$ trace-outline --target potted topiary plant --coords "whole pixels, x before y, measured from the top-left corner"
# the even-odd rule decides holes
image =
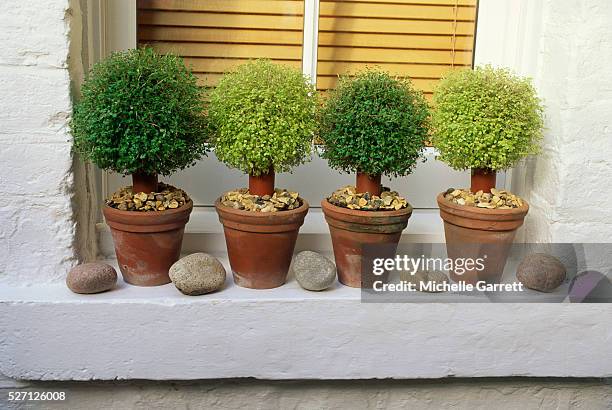
[[[438,195],[437,200],[444,223],[447,246],[449,257],[481,256],[488,252],[488,268],[481,271],[472,270],[460,276],[451,272],[453,279],[473,283],[479,280],[494,280],[502,273],[509,247],[529,208],[527,202],[507,191],[496,189],[496,172],[513,167],[521,159],[528,155],[537,153],[543,130],[543,108],[529,80],[517,77],[505,69],[497,69],[487,66],[469,70],[454,71],[445,76],[435,91],[433,100],[435,107],[432,117],[434,131],[432,141],[439,152],[439,158],[456,170],[471,169],[471,186],[469,190],[452,189]]]
[[[321,203],[330,230],[339,279],[343,284],[354,287],[362,287],[362,253],[364,245],[387,243],[387,251],[394,254],[402,232],[407,225],[412,209],[405,199],[399,196],[397,192],[384,189],[381,185],[381,175],[402,176],[412,172],[423,152],[428,134],[428,107],[421,93],[413,88],[409,80],[394,78],[385,72],[369,70],[352,77],[342,77],[320,112],[320,124],[318,136],[323,142],[323,157],[327,159],[331,167],[340,171],[356,173],[356,187],[348,186],[335,192]]]
[[[121,189],[106,201],[103,213],[112,233],[119,266],[126,282],[144,287],[170,283],[168,272],[171,265],[179,258],[184,228],[194,205],[185,192],[168,185],[158,182],[158,175],[167,175],[191,165],[205,153],[206,128],[202,90],[196,85],[196,78],[185,66],[181,58],[157,54],[151,49],[145,48],[116,53],[93,67],[81,89],[82,96],[75,105],[71,125],[75,149],[86,159],[105,169],[132,176],[133,186]]]
[[[209,116],[216,156],[230,167],[238,169],[249,175],[249,188],[226,193],[216,201],[215,206],[224,230],[229,259],[235,283],[247,288],[266,289],[280,286],[285,282],[300,227],[308,210],[308,203],[296,193],[274,188],[275,173],[289,171],[292,167],[303,163],[310,155],[315,124],[316,96],[314,88],[298,70],[264,60],[256,60],[242,65],[235,71],[225,75],[210,95]]]

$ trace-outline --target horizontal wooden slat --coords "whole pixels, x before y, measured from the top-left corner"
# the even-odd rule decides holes
[[[195,57],[249,58],[265,58],[285,60],[283,59],[291,59],[301,61],[302,46],[298,46],[250,45],[237,44],[229,46],[225,44],[213,44],[181,43],[154,42],[150,45],[161,53],[170,53],[182,56]]]
[[[235,29],[228,29],[150,26],[141,25],[138,32],[139,40],[143,42],[150,41],[166,41],[236,43],[257,44],[280,44],[301,45],[303,40],[302,33],[298,31],[279,31]],[[366,47],[399,48],[434,49],[453,49],[453,36],[439,36],[387,34],[339,33],[323,32],[319,35],[319,45],[324,46],[334,45],[339,46]],[[474,40],[472,36],[457,36],[454,40],[456,50],[472,50]]]
[[[478,0],[345,0],[343,1],[350,2],[380,3],[407,4],[437,5],[440,6],[453,6],[456,4],[461,7],[475,7]],[[332,0],[320,0],[323,2]]]
[[[400,62],[440,64],[469,64],[472,59],[472,52],[455,52],[454,59],[451,51],[423,50],[394,50],[357,48],[319,47],[318,52],[319,60],[328,61],[345,61],[368,62],[386,62],[393,63]]]
[[[184,12],[153,11],[143,10],[138,13],[138,24],[192,27],[219,27],[257,29],[295,30],[302,30],[303,22],[301,17],[287,16],[200,13]],[[455,27],[455,23],[451,21],[394,20],[383,20],[366,18],[320,17],[319,22],[320,31],[364,32],[377,33],[422,34],[453,34]],[[474,23],[458,22],[456,26],[456,34],[465,35],[473,35]]]
[[[472,52],[456,52],[454,59],[451,51],[423,50],[394,50],[393,52],[383,49],[349,48],[319,47],[319,61],[330,61],[381,62],[395,63],[397,62],[443,64],[470,64],[472,57]],[[266,58],[277,59],[301,59],[301,46],[250,45],[237,44],[229,46],[224,44],[206,44],[206,46],[196,43],[175,43],[155,42],[150,44],[161,53],[170,53],[183,56],[198,57]]]
[[[323,0],[320,4],[320,15],[331,15],[340,16],[345,15],[371,17],[409,18],[432,19],[455,19],[454,8],[455,4],[454,0],[412,1],[382,0],[378,1],[366,0],[352,1],[348,0],[336,1]],[[145,10],[191,11],[225,13],[304,15],[304,0],[249,0],[243,1],[225,0],[138,0],[138,9]],[[475,16],[475,0],[459,0],[457,5],[466,7],[457,7],[457,18],[461,20],[473,20]]]
[[[249,61],[249,59],[232,59],[226,58],[222,59],[218,58],[198,58],[186,57],[184,59],[186,66],[190,68],[193,71],[199,73],[222,73],[230,71],[236,68],[236,67]],[[302,64],[299,60],[290,61],[288,60],[272,60],[272,61],[294,67],[295,68],[300,69]]]
[[[412,79],[411,81],[416,88],[424,92],[433,92],[434,87],[438,82],[439,79]],[[331,88],[335,88],[338,80],[338,76],[317,76],[317,88],[325,90]]]
[[[148,10],[140,10],[138,14],[138,24],[170,26],[197,27],[222,27],[235,28],[258,29],[293,30],[297,30],[301,31],[303,26],[303,17],[299,16],[281,16],[259,15],[235,14],[198,13],[190,12],[154,11]]]
[[[440,78],[446,73],[458,67],[449,65],[436,65],[414,64],[384,63],[362,63],[340,62],[319,62],[317,68],[318,74],[323,75],[352,74],[371,68],[380,69],[388,72],[393,75],[415,77]]]
[[[328,89],[321,89],[317,87],[318,94],[322,101],[323,101],[329,96],[330,90]],[[433,99],[433,93],[431,92],[423,92],[423,95],[428,103],[431,105],[431,103]]]
[[[476,13],[475,8],[457,8],[455,13],[455,6],[432,6],[409,4],[400,5],[396,4],[378,3],[370,3],[339,1],[332,2],[322,2],[320,5],[320,17],[332,16],[337,17],[354,17],[396,19],[416,19],[439,20],[465,20],[474,21]]]
[[[274,1],[264,0],[249,0],[245,1],[227,0],[138,0],[138,9],[145,9],[166,10],[183,11],[192,11],[226,13],[266,14],[303,15],[304,9],[304,0],[278,0]]]
[[[303,33],[299,31],[263,30],[231,29],[201,28],[181,27],[148,26],[140,25],[138,35],[140,41],[166,41],[231,43],[274,44],[284,44],[297,45],[301,46],[303,39]]]
[[[334,31],[357,32],[380,33],[419,34],[452,34],[455,30],[455,23],[451,21],[432,21],[410,20],[386,20],[359,18],[329,17],[320,17],[319,22],[319,29],[322,31]],[[473,31],[474,23],[462,22],[456,23],[456,34],[465,35],[472,35]]]
[[[329,32],[321,32],[319,35],[319,46],[329,46],[333,45],[338,46],[393,48],[438,49],[453,49],[453,36],[443,36],[413,35],[393,34],[377,34]],[[472,36],[456,36],[454,40],[454,48],[457,50],[472,50],[474,39]]]
[[[223,76],[223,74],[209,73],[204,74],[200,73],[195,74],[198,79],[198,85],[206,87],[212,87],[216,86]],[[433,89],[439,80],[434,79],[411,79],[412,82],[416,89],[418,89],[425,93],[433,93]],[[338,80],[338,76],[319,76],[317,79],[317,89],[324,90],[335,88]]]
[[[318,65],[318,72],[320,76],[335,76],[339,74],[354,74],[369,68],[377,68],[388,72],[393,75],[436,79],[450,71],[461,67],[444,65],[425,65],[403,64],[377,64],[355,63],[329,62],[320,62]],[[249,61],[248,59],[229,59],[207,58],[192,58],[186,57],[184,63],[195,72],[200,73],[222,73],[230,71],[236,68],[236,67]],[[298,69],[302,66],[300,61],[287,61],[277,60],[276,63],[288,65]]]
[[[198,85],[206,87],[213,87],[217,85],[220,80],[223,76],[223,74],[218,74],[208,73],[204,74],[200,73],[195,74],[198,79]]]

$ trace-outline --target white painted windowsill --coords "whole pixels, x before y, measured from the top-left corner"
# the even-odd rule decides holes
[[[612,377],[612,329],[609,325],[609,305],[589,304],[375,303],[361,303],[359,290],[337,284],[323,293],[302,290],[292,277],[280,289],[252,290],[235,286],[229,274],[223,291],[196,297],[183,296],[171,284],[149,288],[126,285],[121,281],[113,291],[95,295],[75,295],[62,284],[16,287],[0,286],[0,330],[1,373],[16,379],[58,380],[126,379],[182,380],[193,379],[251,377],[266,379],[341,379],[527,376],[566,377]],[[416,211],[402,240],[414,241],[441,235],[438,212]],[[219,258],[230,273],[225,253],[212,250],[203,245],[223,243],[221,235],[212,224],[209,231],[198,232],[194,223],[185,238]],[[317,222],[317,212],[312,212],[302,231],[298,249],[324,242],[328,235]],[[193,221],[215,217],[214,213],[195,212]]]

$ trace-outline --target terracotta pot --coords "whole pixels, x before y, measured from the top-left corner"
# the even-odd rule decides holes
[[[412,212],[412,207],[391,211],[369,211],[353,210],[333,205],[325,198],[321,203],[330,231],[339,281],[345,285],[358,288],[363,286],[367,288],[371,287],[371,283],[362,283],[363,245],[387,245],[380,247],[385,254],[376,257],[394,257],[402,232],[406,227]]]
[[[296,209],[270,213],[254,212],[230,208],[222,205],[219,198],[215,203],[220,222],[223,224],[228,255],[235,283],[239,286],[256,289],[266,289],[278,287],[285,283],[295,246],[299,230],[309,209],[308,203],[300,197],[302,205]]]
[[[103,207],[103,213],[107,223],[111,229],[116,254],[119,266],[125,281],[131,284],[141,286],[151,286],[162,285],[170,282],[168,272],[171,265],[179,259],[180,255],[185,224],[188,222],[194,204],[190,201],[182,207],[163,211],[147,212],[123,211],[107,206]]]
[[[441,216],[444,222],[447,251],[447,256],[452,259],[463,258],[484,258],[484,269],[470,269],[460,274],[453,271],[449,272],[451,277],[456,282],[462,281],[473,284],[479,281],[498,283],[501,277],[517,229],[522,225],[529,208],[526,202],[521,208],[507,209],[492,209],[464,206],[452,203],[444,198],[444,193],[440,193],[437,198]]]

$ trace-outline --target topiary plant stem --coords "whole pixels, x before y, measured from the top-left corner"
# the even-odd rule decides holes
[[[356,181],[356,187],[357,193],[364,193],[368,192],[372,195],[380,196],[382,191],[381,178],[381,174],[375,175],[370,175],[361,172],[357,172]]]
[[[269,169],[268,173],[257,176],[249,175],[249,190],[250,194],[262,196],[266,195],[270,195],[270,196],[274,194],[275,178],[275,173],[273,169]]]
[[[486,193],[490,192],[490,189],[495,187],[496,183],[496,172],[490,169],[484,168],[473,168],[471,171],[471,191],[475,193],[481,190]]]
[[[134,173],[133,175],[132,173],[133,191],[135,193],[142,192],[149,193],[154,192],[158,192],[158,178],[156,174]]]

